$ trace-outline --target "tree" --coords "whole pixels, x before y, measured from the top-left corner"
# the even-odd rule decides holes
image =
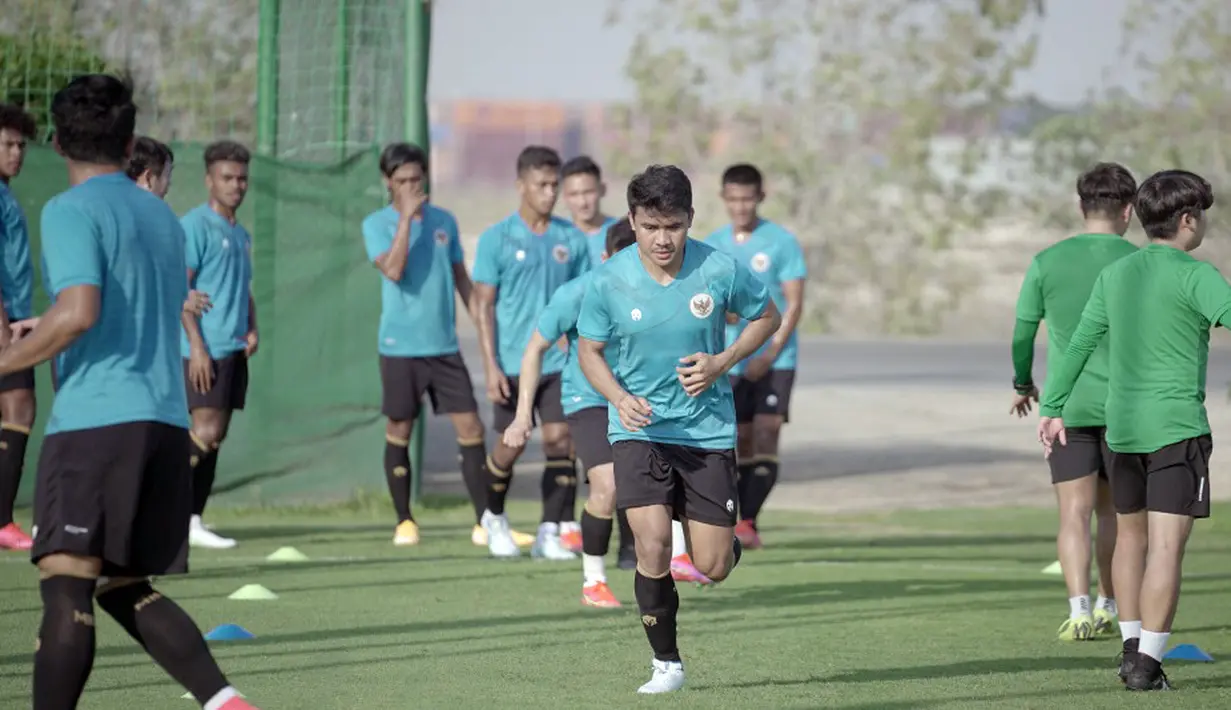
[[[745,159],[758,165],[767,175],[771,199],[766,211],[794,229],[808,247],[812,264],[824,266],[819,305],[810,308],[830,329],[920,333],[934,332],[968,284],[968,275],[956,262],[950,246],[954,235],[979,229],[1008,197],[1001,188],[972,181],[976,168],[1007,140],[997,131],[997,113],[1007,104],[1016,73],[1033,61],[1036,2],[1029,0],[664,0],[637,18],[638,33],[626,68],[636,97],[622,113],[623,142],[612,167],[630,173],[650,162],[679,162],[700,182],[699,194],[716,194],[717,174],[725,164]],[[718,204],[712,198],[699,209],[703,226],[717,226]],[[613,6],[613,21],[620,21],[618,3]]]

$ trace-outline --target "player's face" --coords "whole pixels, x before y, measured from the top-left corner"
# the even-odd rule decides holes
[[[583,223],[591,223],[597,218],[600,208],[600,201],[605,193],[605,186],[594,176],[590,174],[578,174],[570,176],[564,180],[562,186],[563,198],[574,222]]]
[[[23,164],[26,147],[26,139],[20,132],[6,128],[0,130],[0,179],[6,180],[16,177],[20,172]]]
[[[386,185],[391,195],[397,195],[399,191],[408,189],[412,194],[419,194],[425,189],[426,176],[422,165],[415,163],[408,163],[399,167],[389,176],[385,178]]]
[[[248,166],[242,163],[231,161],[220,161],[213,164],[206,173],[206,185],[212,199],[232,210],[238,209],[245,197],[249,185]]]
[[[758,187],[750,185],[730,184],[723,184],[721,196],[732,225],[738,228],[751,227],[755,221],[758,207],[764,196]]]
[[[640,253],[658,266],[665,267],[673,264],[683,257],[684,246],[693,218],[693,210],[665,214],[639,207],[630,215]]]
[[[526,171],[519,176],[517,183],[520,196],[523,204],[529,207],[538,214],[544,216],[550,215],[553,210],[559,194],[559,174],[556,168],[535,168]]]

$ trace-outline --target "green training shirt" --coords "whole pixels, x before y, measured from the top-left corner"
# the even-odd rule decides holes
[[[1231,321],[1231,287],[1214,266],[1171,246],[1153,244],[1112,264],[1100,274],[1063,359],[1050,370],[1040,415],[1047,417],[1060,416],[1086,362],[1106,335],[1110,366],[1107,403],[1106,437],[1109,448],[1118,453],[1152,453],[1168,445],[1211,433],[1204,404],[1210,328]]]
[[[1037,254],[1028,269],[1018,297],[1013,351],[1016,383],[1032,382],[1033,341],[1040,321],[1046,320],[1048,328],[1048,362],[1053,369],[1061,361],[1080,320],[1085,306],[1100,272],[1108,265],[1137,251],[1137,247],[1116,234],[1081,234],[1063,240]],[[1065,424],[1071,426],[1104,426],[1108,376],[1107,345],[1099,344],[1076,383],[1064,409]]]

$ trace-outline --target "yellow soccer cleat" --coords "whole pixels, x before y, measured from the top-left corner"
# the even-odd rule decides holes
[[[480,525],[475,525],[472,531],[471,541],[473,545],[481,547],[487,547],[488,543],[488,538],[486,530]],[[528,547],[532,546],[536,539],[534,535],[523,533],[512,529],[510,533],[515,543],[519,547]]]
[[[1107,610],[1101,608],[1097,608],[1092,612],[1092,616],[1094,623],[1094,636],[1103,636],[1113,634],[1118,634],[1119,630],[1118,623],[1118,617]]]
[[[1065,620],[1060,627],[1057,633],[1059,640],[1064,641],[1069,641],[1088,640],[1093,638],[1094,634],[1094,618],[1090,615],[1086,615],[1082,617],[1070,618]]]
[[[397,546],[411,546],[419,544],[420,540],[420,533],[417,525],[414,521],[408,520],[402,522],[397,526],[393,540],[393,544]]]

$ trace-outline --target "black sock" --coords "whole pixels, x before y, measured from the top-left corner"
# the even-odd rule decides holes
[[[147,581],[113,588],[99,596],[99,605],[123,627],[171,677],[191,693],[203,705],[229,685],[208,647],[199,629],[185,611],[172,601],[153,589]]]
[[[512,465],[502,468],[496,464],[493,458],[489,455],[486,460],[486,468],[489,474],[488,481],[487,508],[493,515],[502,515],[505,511],[505,505],[512,474]]]
[[[564,502],[560,522],[577,522],[576,513],[576,506],[578,491],[579,480],[576,474],[577,470],[577,461],[575,457],[570,457],[570,478],[567,491],[567,498]]]
[[[647,637],[656,659],[663,661],[681,661],[677,645],[677,615],[679,607],[679,600],[674,581],[670,573],[656,579],[644,576],[639,567],[635,574],[634,591]]]
[[[585,555],[602,557],[606,555],[609,549],[613,526],[613,520],[609,518],[600,518],[591,514],[588,509],[583,508],[580,524],[582,536],[582,550]]]
[[[193,515],[202,516],[215,481],[218,453],[217,449],[211,446],[203,446],[195,435],[190,437],[190,462],[193,473]]]
[[[43,614],[34,661],[33,706],[35,710],[72,710],[76,707],[91,671],[95,652],[95,623],[93,611],[93,596],[96,580],[61,576],[54,576],[40,581],[40,588],[43,604]]]
[[[475,441],[458,440],[460,455],[459,455],[462,477],[474,510],[476,522],[480,522],[487,505],[488,494],[487,490],[489,474],[486,469],[487,454],[484,440],[480,438]]]
[[[631,526],[628,521],[626,510],[621,509],[617,511],[617,519],[619,527],[619,544],[621,549],[630,548],[634,547],[635,542]]]
[[[570,483],[573,478],[573,460],[568,457],[555,457],[549,456],[545,462],[541,482],[541,495],[543,509],[541,523],[559,523],[564,517],[564,512],[569,500],[569,489]]]
[[[732,571],[738,565],[741,559],[743,550],[742,548],[742,544],[738,538],[733,537],[733,559],[731,567]]]
[[[29,438],[29,430],[25,428],[19,429],[0,424],[0,528],[13,522],[13,511],[17,494],[21,479],[27,443]]]
[[[748,490],[748,508],[741,511],[742,519],[751,521],[755,524],[761,510],[777,480],[778,472],[778,462],[776,458],[770,457],[763,457],[754,465]]]
[[[752,481],[754,464],[755,459],[751,458],[747,459],[740,459],[737,468],[738,514],[741,519],[746,518],[745,511],[749,510],[751,506],[749,495],[749,487]]]
[[[399,523],[413,519],[410,508],[411,486],[411,471],[407,441],[387,436],[384,455],[384,465],[387,483]]]

